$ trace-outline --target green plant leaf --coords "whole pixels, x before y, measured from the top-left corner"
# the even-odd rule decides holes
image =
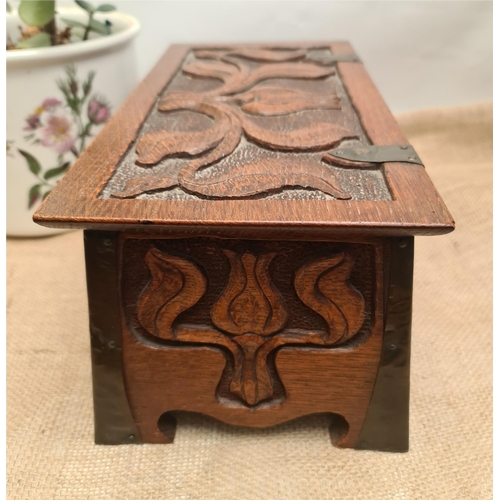
[[[18,148],[18,152],[23,156],[24,156],[27,162],[30,171],[36,175],[39,175],[42,169],[40,164],[36,158],[29,153],[23,150],[19,149]]]
[[[67,100],[69,97],[69,90],[66,85],[66,84],[62,79],[58,79],[56,82],[57,85],[61,91],[64,95]]]
[[[7,0],[6,5],[6,12],[9,12],[9,14],[12,10],[9,2]]]
[[[95,9],[94,8],[90,3],[83,0],[75,0],[75,3],[85,10],[89,13],[93,13]]]
[[[95,72],[91,70],[88,74],[87,80],[84,82],[82,87],[83,91],[83,96],[82,103],[83,103],[90,93],[92,89],[92,85],[94,77],[95,77]]]
[[[77,71],[75,66],[74,63],[71,63],[66,66],[65,67],[65,71],[67,75],[69,81],[74,80],[76,80],[77,75]]]
[[[46,47],[51,45],[51,39],[49,33],[39,33],[18,43],[16,47],[21,49],[34,48],[42,47]]]
[[[50,169],[46,171],[43,177],[47,180],[60,175],[66,171],[67,171],[70,165],[70,162],[65,162],[62,166]]]
[[[74,99],[70,97],[68,97],[67,100],[67,104],[70,109],[77,115],[80,115],[79,104],[77,99]]]
[[[103,23],[94,19],[90,19],[89,21],[89,25],[91,30],[102,35],[106,35],[110,34],[110,27]]]
[[[28,194],[28,208],[31,208],[39,199],[41,195],[40,189],[42,186],[41,184],[37,184],[33,186],[32,186]]]
[[[65,18],[61,18],[62,21],[66,24],[71,27],[76,27],[86,29],[86,26],[82,23],[78,21]]]
[[[54,18],[55,12],[55,0],[22,0],[19,6],[18,13],[21,19],[28,25],[41,27],[45,25]]]
[[[116,10],[116,7],[110,4],[103,4],[99,6],[94,10],[101,12],[110,12]]]

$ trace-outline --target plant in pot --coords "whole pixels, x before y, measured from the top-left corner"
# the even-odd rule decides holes
[[[72,5],[60,6],[49,0],[22,0],[16,9],[7,3],[7,145],[7,235],[12,236],[42,236],[60,231],[41,227],[31,221],[32,213],[84,150],[136,85],[138,78],[133,40],[139,29],[139,23],[131,16],[116,12],[111,4],[95,5],[79,0]]]

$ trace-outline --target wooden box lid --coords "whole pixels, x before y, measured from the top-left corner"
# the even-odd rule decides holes
[[[35,222],[46,226],[96,229],[158,231],[183,234],[265,237],[278,234],[284,237],[335,237],[346,232],[389,236],[445,233],[453,230],[455,223],[422,165],[408,162],[375,163],[343,160],[332,153],[340,148],[395,145],[404,147],[409,144],[348,42],[276,45],[172,46],[119,110],[44,202],[34,216]]]

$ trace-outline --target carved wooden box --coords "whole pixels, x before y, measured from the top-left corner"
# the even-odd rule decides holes
[[[84,228],[93,366],[96,443],[172,443],[175,431],[175,411],[200,412],[235,426],[267,427],[310,413],[332,414],[331,440],[339,446],[404,452],[408,447],[409,365],[412,291],[413,235],[441,235],[454,229],[453,221],[413,148],[409,145],[349,43],[314,43],[293,45],[172,46],[33,216],[42,226]]]

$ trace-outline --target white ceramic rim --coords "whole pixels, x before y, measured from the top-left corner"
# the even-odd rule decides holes
[[[140,24],[138,20],[130,15],[119,12],[108,13],[111,18],[118,18],[124,21],[128,26],[123,30],[108,36],[105,36],[71,44],[32,49],[12,50],[6,51],[6,60],[7,64],[21,62],[45,61],[76,56],[89,55],[103,50],[107,50],[126,43],[137,35],[140,29]]]

